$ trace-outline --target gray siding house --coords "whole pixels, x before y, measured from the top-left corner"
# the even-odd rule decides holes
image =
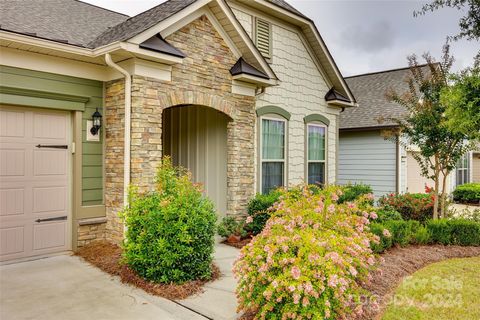
[[[339,142],[338,184],[362,183],[371,185],[376,198],[389,193],[424,192],[426,186],[433,186],[433,181],[422,177],[420,167],[412,155],[419,150],[414,146],[406,146],[395,139],[385,139],[383,132],[396,126],[391,119],[401,117],[407,111],[401,106],[387,100],[386,93],[391,87],[400,93],[408,91],[406,80],[410,75],[409,68],[396,69],[359,75],[345,78],[347,83],[357,100],[359,106],[355,108],[349,108],[340,113]],[[480,160],[480,154],[477,150],[468,153],[460,160],[456,169],[447,179],[447,191],[451,193],[457,185],[480,181]]]

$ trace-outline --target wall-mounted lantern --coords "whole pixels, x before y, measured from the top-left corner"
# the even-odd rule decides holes
[[[99,112],[97,107],[96,110],[92,115],[92,126],[90,130],[90,133],[95,136],[96,135],[97,135],[101,127],[101,122],[102,116]]]

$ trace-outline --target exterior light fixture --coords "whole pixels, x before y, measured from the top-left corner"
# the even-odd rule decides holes
[[[97,107],[96,110],[92,115],[92,128],[90,129],[90,133],[93,135],[97,135],[101,127],[101,122],[102,116],[99,112]]]

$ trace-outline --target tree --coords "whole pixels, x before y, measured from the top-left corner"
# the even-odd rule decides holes
[[[434,0],[430,3],[426,4],[419,10],[414,12],[414,16],[424,15],[429,12],[433,12],[439,9],[446,7],[457,8],[455,9],[461,10],[466,8],[466,15],[460,18],[459,24],[461,32],[456,35],[452,36],[452,40],[458,40],[465,37],[468,40],[480,40],[480,0]]]
[[[448,86],[447,79],[453,60],[449,53],[449,46],[447,43],[443,48],[443,55],[442,62],[438,63],[427,53],[423,55],[427,65],[419,65],[417,57],[413,55],[408,57],[411,75],[407,80],[409,89],[407,92],[399,93],[392,89],[387,92],[387,98],[401,105],[408,111],[405,117],[392,119],[398,126],[397,134],[404,138],[399,141],[406,146],[415,145],[420,151],[411,153],[421,167],[422,175],[435,181],[433,191],[435,196],[433,218],[437,219],[439,215],[438,210],[440,205],[441,210],[440,215],[445,217],[446,181],[448,176],[455,167],[457,162],[471,147],[469,136],[458,130],[452,130],[448,124],[449,120],[446,116],[446,106],[441,102],[442,92],[446,92]]]
[[[443,89],[441,93],[441,102],[446,108],[445,114],[448,120],[447,124],[452,132],[458,132],[467,136],[469,140],[475,141],[480,139],[480,68],[469,68],[450,77],[451,85]]]

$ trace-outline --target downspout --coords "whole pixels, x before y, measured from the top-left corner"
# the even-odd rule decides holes
[[[131,147],[130,143],[131,125],[131,89],[132,81],[130,73],[129,73],[118,65],[114,63],[109,53],[105,53],[105,60],[107,65],[113,68],[119,72],[124,75],[125,79],[125,100],[124,104],[125,108],[125,115],[124,138],[124,176],[123,183],[124,181],[123,192],[123,201],[124,207],[128,207],[128,190],[130,183],[130,169]]]

